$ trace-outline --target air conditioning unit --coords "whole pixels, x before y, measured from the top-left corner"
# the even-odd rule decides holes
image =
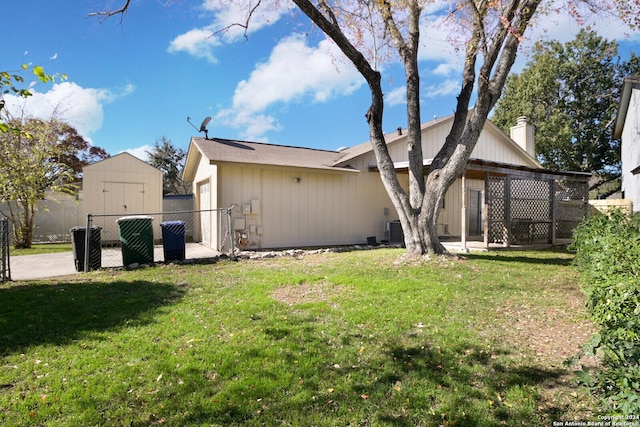
[[[404,236],[401,224],[399,220],[395,220],[397,221],[392,221],[388,223],[389,237],[389,243],[404,243]]]

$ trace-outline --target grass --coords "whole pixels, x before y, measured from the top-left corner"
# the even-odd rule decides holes
[[[31,248],[27,249],[20,249],[10,248],[10,256],[31,255],[52,253],[63,252],[72,252],[72,243],[52,243],[50,244],[34,244]]]
[[[568,373],[557,363],[548,361],[518,333],[512,315],[522,316],[522,308],[542,322],[553,316],[569,329],[584,321],[582,310],[568,309],[567,298],[579,294],[569,253],[552,251],[473,254],[466,261],[436,260],[395,265],[401,250],[380,250],[237,262],[226,261],[208,265],[169,265],[144,270],[91,272],[76,281],[13,283],[0,285],[0,425],[24,426],[277,425],[333,426],[337,425],[404,426],[425,425],[489,426],[510,425],[546,426],[557,420],[588,416],[589,397],[564,383]],[[563,347],[566,337],[558,336],[551,346]],[[549,309],[562,313],[549,317]]]

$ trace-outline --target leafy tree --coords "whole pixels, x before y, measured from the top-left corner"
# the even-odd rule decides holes
[[[48,121],[31,118],[12,118],[11,114],[4,109],[4,101],[0,98],[0,176],[0,201],[4,201],[6,206],[0,213],[9,218],[13,225],[15,248],[30,248],[32,240],[37,201],[42,199],[46,190],[55,192],[74,193],[77,187],[73,184],[80,176],[83,166],[109,156],[104,149],[91,146],[72,126],[54,119]],[[20,73],[0,72],[0,88],[3,94],[12,94],[25,98],[31,96],[30,90],[17,87],[25,83],[25,79]],[[46,74],[42,67],[36,66],[31,71],[43,83],[54,82],[56,77]],[[22,72],[29,70],[29,65],[22,65]]]
[[[516,122],[518,116],[525,115],[536,128],[536,151],[542,164],[549,169],[592,172],[601,178],[599,184],[605,183],[620,176],[620,141],[613,138],[613,127],[621,93],[622,81],[627,74],[640,72],[639,59],[632,53],[629,61],[623,61],[618,55],[618,42],[605,40],[592,31],[582,30],[575,39],[563,45],[557,41],[536,44],[532,57],[523,72],[508,77],[503,96],[496,105],[493,121],[505,131]]]
[[[0,71],[0,114],[5,107],[5,103],[1,95],[8,94],[12,94],[24,98],[31,96],[31,92],[28,89],[17,87],[25,82],[25,78],[18,72],[4,71]],[[33,74],[43,83],[53,82],[56,77],[46,74],[41,66],[35,66],[32,70]],[[0,116],[0,133],[4,133],[10,131],[19,132],[19,129],[10,126],[2,120],[2,116]],[[25,64],[21,66],[21,71],[26,71],[29,69],[29,65]]]
[[[408,255],[445,252],[438,238],[436,223],[440,204],[447,190],[463,171],[489,115],[499,98],[525,32],[532,22],[543,22],[542,18],[532,21],[538,10],[558,3],[542,0],[452,0],[448,21],[451,25],[450,34],[463,38],[464,63],[452,128],[442,148],[433,160],[425,176],[421,143],[420,84],[418,49],[430,41],[420,39],[421,25],[437,25],[423,17],[434,2],[427,0],[291,0],[295,5],[336,44],[366,80],[371,94],[371,104],[366,114],[371,141],[383,183],[401,221]],[[397,58],[404,67],[407,99],[409,180],[408,193],[401,185],[385,142],[382,123],[384,103],[381,81],[383,77],[379,60],[388,57]],[[586,5],[590,10],[605,13],[612,8],[631,25],[638,24],[639,3],[625,0],[574,0],[556,5],[581,19],[577,5]],[[247,29],[259,7],[276,8],[280,0],[258,0],[246,3],[245,16],[239,19],[237,25]],[[125,0],[120,9],[97,13],[103,15],[125,14],[131,4],[130,0]],[[229,7],[229,0],[212,0],[208,2],[209,9]],[[472,95],[475,95],[475,104],[471,110]]]
[[[93,146],[81,136],[75,128],[68,124],[63,122],[56,122],[58,127],[58,145],[57,149],[58,153],[51,160],[58,163],[66,165],[72,171],[75,181],[78,181],[81,177],[83,167],[104,159],[110,157],[106,150],[100,147]]]
[[[156,140],[155,145],[152,151],[147,151],[149,158],[149,163],[154,167],[162,171],[163,175],[164,193],[189,194],[191,186],[185,185],[181,178],[181,172],[184,166],[184,162],[186,157],[186,152],[183,150],[174,146],[170,140],[163,136],[158,140]]]
[[[13,223],[14,243],[16,248],[31,248],[37,201],[43,198],[46,189],[56,192],[74,193],[75,187],[72,183],[75,177],[73,169],[59,160],[65,156],[65,128],[69,126],[55,120],[47,121],[36,119],[30,119],[24,122],[15,120],[8,124],[18,132],[0,133],[0,198],[6,202],[6,210],[0,211],[5,216]]]

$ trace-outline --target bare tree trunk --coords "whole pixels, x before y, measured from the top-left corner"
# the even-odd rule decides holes
[[[26,202],[16,201],[14,206],[12,201],[7,201],[9,215],[5,215],[13,225],[14,245],[15,249],[27,249],[32,247],[33,233],[35,224],[34,220],[35,216],[35,207]],[[20,214],[22,210],[25,214]]]

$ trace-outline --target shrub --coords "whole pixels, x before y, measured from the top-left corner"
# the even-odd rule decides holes
[[[584,291],[587,298],[587,306],[593,320],[600,327],[585,350],[589,353],[594,354],[598,353],[602,361],[602,368],[591,375],[584,369],[578,372],[580,380],[592,388],[601,399],[607,411],[629,415],[636,414],[640,405],[640,214],[627,215],[619,211],[614,211],[606,214],[596,214],[583,222],[575,231],[573,244],[571,248],[577,250],[575,261],[585,280]]]

